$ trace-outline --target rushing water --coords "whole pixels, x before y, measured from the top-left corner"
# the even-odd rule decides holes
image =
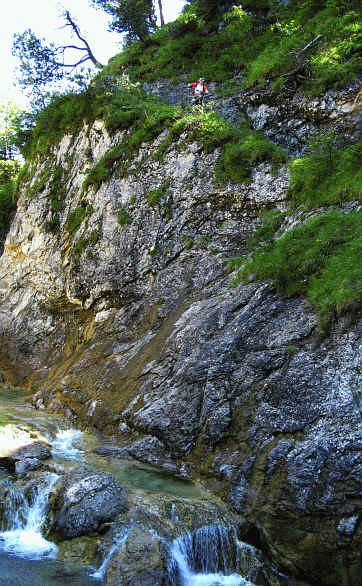
[[[43,536],[43,526],[47,511],[49,494],[58,478],[57,474],[39,473],[39,483],[32,485],[25,493],[7,472],[0,469],[0,482],[7,486],[7,510],[0,523],[0,586],[88,586],[102,583],[109,563],[115,551],[127,538],[131,527],[124,528],[115,536],[97,569],[57,560],[57,546]],[[52,445],[52,456],[64,469],[78,463],[85,463],[98,470],[110,471],[125,485],[137,489],[174,495],[178,497],[199,498],[202,494],[201,489],[192,483],[180,480],[146,466],[109,457],[105,458],[94,453],[94,449],[103,444],[101,439],[89,433],[70,428],[64,420],[54,415],[32,409],[23,402],[24,398],[21,394],[0,391],[0,426],[10,423],[29,425],[43,434]],[[246,544],[240,545],[232,532],[217,526],[208,526],[178,538],[168,545],[169,554],[168,581],[170,586],[251,586],[252,572],[239,571],[239,560],[243,557],[235,554]],[[174,510],[170,516],[176,516]]]
[[[131,526],[122,529],[119,534],[114,537],[113,542],[105,556],[102,563],[99,568],[92,573],[91,576],[100,580],[103,579],[109,563],[114,553],[119,546],[126,540],[130,530]]]
[[[239,570],[238,557],[239,550],[251,547],[238,541],[233,531],[217,525],[203,527],[191,533],[187,533],[174,540],[171,548],[168,575],[170,586],[253,586],[252,582],[250,582],[235,571]],[[253,574],[252,560],[250,566],[243,568],[246,575]]]
[[[0,551],[31,558],[54,557],[56,553],[57,549],[56,545],[46,540],[42,535],[41,531],[47,509],[48,497],[52,488],[59,477],[55,474],[46,474],[44,485],[40,485],[34,486],[32,492],[28,497],[18,488],[9,488],[8,507],[2,522],[4,531],[0,532]]]
[[[78,462],[83,462],[95,469],[111,472],[122,484],[131,488],[172,495],[183,498],[202,498],[204,494],[198,485],[155,469],[148,465],[115,458],[110,456],[104,457],[93,452],[94,449],[103,445],[107,446],[107,440],[87,432],[72,428],[67,421],[60,417],[46,412],[33,409],[24,402],[26,395],[20,392],[0,390],[0,426],[10,423],[28,425],[42,433],[52,445],[52,458],[57,461],[65,468],[72,467]],[[0,480],[4,472],[0,472]]]

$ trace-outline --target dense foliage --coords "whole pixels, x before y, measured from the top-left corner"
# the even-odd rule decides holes
[[[18,162],[11,160],[6,161],[0,161],[0,251],[8,231],[11,218],[16,208],[16,200],[15,196],[16,192],[16,179],[19,169],[19,163]]]
[[[321,210],[310,219],[304,220],[303,211],[317,208],[324,205],[339,204],[360,198],[362,181],[361,162],[361,142],[344,149],[337,149],[338,136],[325,132],[311,141],[309,156],[290,162],[291,176],[289,195],[294,211],[267,210],[263,215],[263,224],[253,235],[247,246],[252,254],[247,262],[241,257],[232,259],[228,264],[229,271],[239,268],[235,281],[236,285],[242,278],[246,281],[252,276],[262,279],[271,278],[278,292],[289,295],[306,294],[319,313],[321,326],[325,327],[333,315],[358,306],[362,300],[362,270],[360,260],[362,253],[361,212],[342,213],[336,209]],[[288,229],[283,223],[290,220],[290,214],[294,227]]]
[[[361,162],[362,158],[362,143],[359,142],[345,149],[337,149],[335,145],[337,138],[333,133],[323,133],[310,142],[310,154],[306,157],[294,159],[290,164],[291,178],[289,195],[292,205],[309,208],[356,199],[361,196],[362,176]]]
[[[150,34],[157,29],[155,9],[153,0],[92,0],[93,4],[108,13],[112,18],[109,30],[121,33],[127,33],[127,37],[129,42],[137,39],[146,40]]]
[[[174,78],[184,71],[190,74],[190,78],[196,78],[202,75],[211,80],[220,82],[228,80],[236,75],[243,74],[242,83],[247,86],[272,82],[276,91],[280,91],[284,85],[292,82],[305,85],[309,90],[317,93],[332,85],[342,85],[357,75],[360,67],[359,56],[361,45],[361,24],[358,1],[354,0],[329,0],[322,2],[314,0],[294,0],[287,4],[274,1],[244,2],[225,15],[221,14],[220,7],[224,2],[204,2],[200,0],[191,2],[177,20],[157,31],[145,42],[134,43],[110,62],[109,70],[114,72],[126,69],[132,77],[153,80],[161,77]]]

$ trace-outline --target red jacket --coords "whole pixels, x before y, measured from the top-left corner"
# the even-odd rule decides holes
[[[196,88],[199,84],[199,82],[192,82],[194,83],[190,83],[189,86],[192,86],[194,89],[194,96],[196,96]],[[205,83],[203,86],[203,91],[204,93],[208,93],[207,87]]]

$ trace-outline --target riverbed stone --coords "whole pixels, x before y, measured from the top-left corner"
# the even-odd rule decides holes
[[[82,466],[67,473],[56,486],[55,491],[58,500],[57,504],[58,508],[55,519],[55,529],[62,538],[71,538],[91,533],[99,529],[100,525],[105,522],[113,519],[119,514],[127,510],[127,493],[111,473],[103,472],[97,472],[86,466]]]
[[[0,428],[0,464],[8,468],[9,470],[20,474],[26,469],[36,469],[38,466],[37,462],[50,458],[51,454],[50,444],[46,438],[36,430],[13,424],[9,424]]]
[[[42,462],[37,458],[26,458],[19,461],[15,462],[15,472],[17,475],[21,475],[26,473],[32,470],[36,470],[40,468],[42,466]]]
[[[146,436],[138,440],[121,448],[115,447],[103,447],[94,449],[95,453],[106,456],[111,456],[122,459],[134,459],[139,461],[161,469],[168,473],[177,475],[184,478],[191,479],[191,475],[189,467],[185,462],[179,465],[176,460],[172,458],[170,451],[166,447],[159,439],[153,436]]]
[[[74,537],[71,539],[64,540],[57,544],[58,549],[57,554],[57,559],[70,563],[89,565],[93,565],[95,562],[97,549],[101,540],[100,536],[82,536],[80,537]]]

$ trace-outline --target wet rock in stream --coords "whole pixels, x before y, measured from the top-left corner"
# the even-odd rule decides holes
[[[103,472],[97,472],[86,466],[82,466],[66,473],[55,488],[56,499],[55,530],[62,538],[71,538],[97,531],[103,523],[115,518],[118,514],[125,511],[128,506],[128,498],[125,490],[111,473]]]
[[[161,540],[158,536],[145,531],[142,528],[134,527],[127,536],[123,543],[118,548],[107,569],[104,582],[105,586],[117,586],[121,584],[124,586],[154,586],[163,584],[166,575],[165,560],[165,548]]]

